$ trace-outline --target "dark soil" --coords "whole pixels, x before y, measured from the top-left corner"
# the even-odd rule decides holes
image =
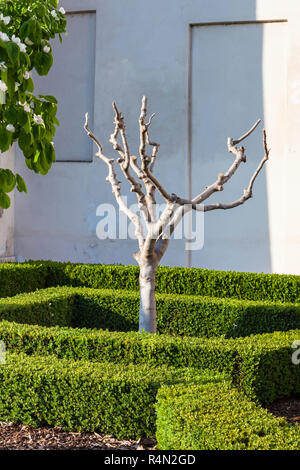
[[[300,398],[283,398],[276,401],[271,404],[267,407],[268,411],[277,417],[283,417],[287,419],[287,421],[293,424],[300,424]]]
[[[153,439],[141,439],[138,441],[122,440],[118,440],[111,436],[107,436],[96,433],[86,433],[66,432],[57,427],[51,428],[44,427],[42,428],[35,428],[27,426],[10,423],[0,422],[0,450],[57,450],[61,449],[66,450],[81,450],[79,449],[98,450],[154,450],[157,442]]]

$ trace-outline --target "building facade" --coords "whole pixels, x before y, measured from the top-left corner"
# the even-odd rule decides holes
[[[56,139],[57,161],[47,176],[37,175],[29,171],[19,150],[1,159],[1,166],[7,167],[6,160],[24,177],[29,190],[28,195],[16,193],[10,210],[1,217],[0,258],[33,259],[48,259],[78,262],[135,264],[132,255],[137,248],[136,240],[99,239],[96,232],[102,213],[98,206],[105,203],[115,204],[109,183],[105,182],[107,167],[93,155],[95,150],[83,130],[84,115],[87,110],[91,117],[91,126],[101,141],[107,155],[114,155],[108,140],[113,128],[113,112],[111,104],[114,99],[125,116],[131,148],[138,152],[138,119],[142,94],[148,97],[150,112],[157,113],[151,128],[151,137],[161,145],[155,172],[169,191],[183,196],[196,195],[231,165],[232,155],[227,152],[227,137],[239,138],[260,117],[263,122],[271,150],[269,162],[255,183],[253,198],[242,206],[230,211],[215,211],[204,216],[204,247],[187,253],[184,240],[173,240],[163,260],[163,265],[191,266],[216,269],[300,274],[299,180],[300,164],[300,5],[298,0],[86,0],[64,0],[62,4],[68,15],[68,35],[61,46],[59,42],[54,44],[54,66],[48,77],[37,77],[37,90],[58,97],[60,126]],[[261,129],[257,128],[245,143],[247,160],[221,194],[214,195],[211,201],[229,202],[240,197],[263,154]]]

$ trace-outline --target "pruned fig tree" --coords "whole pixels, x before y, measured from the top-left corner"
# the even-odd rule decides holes
[[[248,132],[236,140],[230,137],[227,142],[228,151],[233,155],[234,161],[225,173],[219,173],[217,179],[203,191],[190,200],[182,198],[173,193],[169,193],[154,175],[154,170],[159,148],[159,144],[150,140],[149,130],[154,114],[152,114],[147,122],[147,99],[144,95],[139,118],[140,143],[139,148],[139,159],[131,153],[127,139],[124,118],[118,109],[115,103],[113,103],[115,128],[110,137],[110,142],[119,157],[116,161],[129,184],[131,192],[135,192],[138,200],[139,213],[133,212],[128,206],[122,197],[120,183],[117,178],[115,167],[115,159],[104,155],[101,143],[89,128],[89,119],[87,113],[84,127],[89,137],[94,141],[98,148],[96,156],[105,162],[108,168],[108,175],[106,179],[111,185],[112,191],[119,206],[135,226],[135,233],[139,247],[139,251],[133,255],[140,268],[140,305],[139,330],[154,333],[156,332],[156,301],[155,297],[156,275],[157,268],[170,242],[170,238],[178,224],[186,213],[192,210],[205,212],[222,209],[226,210],[240,206],[252,197],[254,181],[268,159],[269,151],[267,146],[265,129],[263,132],[263,145],[264,155],[251,178],[248,186],[238,200],[228,203],[203,204],[214,192],[223,191],[224,186],[233,176],[242,162],[246,162],[245,148],[237,146],[254,131],[260,122],[259,119]],[[166,203],[165,209],[160,216],[157,215],[156,204],[156,194],[157,190],[164,199]],[[148,153],[148,147],[152,148],[151,157]]]

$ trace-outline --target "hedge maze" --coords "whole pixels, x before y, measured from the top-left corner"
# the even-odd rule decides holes
[[[300,338],[300,276],[273,275],[211,271],[199,269],[159,268],[157,280],[158,335],[137,332],[139,307],[138,268],[130,266],[79,265],[49,262],[31,262],[24,264],[4,264],[0,266],[0,340],[6,344],[7,351],[6,364],[0,364],[0,419],[37,426],[45,425],[59,426],[66,430],[103,432],[123,438],[156,437],[160,449],[181,450],[218,449],[300,449],[300,428],[270,414],[262,407],[281,397],[300,396],[300,365],[292,363],[292,343]]]

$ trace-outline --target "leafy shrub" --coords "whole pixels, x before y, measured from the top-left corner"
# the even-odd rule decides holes
[[[293,395],[300,396],[300,367],[292,362],[292,354],[296,351],[292,347],[293,342],[300,339],[300,330],[295,331],[281,332],[275,332],[271,334],[265,334],[236,339],[235,344],[239,358],[239,362],[235,379],[240,388],[244,390],[247,396],[253,400],[257,400],[264,404],[270,403],[276,399]]]
[[[217,271],[194,268],[165,267],[159,266],[157,273],[157,293],[163,293],[193,295],[199,295],[213,297],[230,298],[259,301],[260,300],[282,302],[300,302],[300,276],[292,275],[264,274],[224,271]],[[109,265],[95,265],[63,263],[48,261],[31,261],[25,265],[32,265],[47,270],[47,277],[42,287],[62,286],[67,285],[77,287],[135,290],[139,290],[139,268],[135,266]],[[22,265],[11,263],[10,268],[16,275]],[[6,294],[3,286],[0,292],[2,296],[15,294],[13,293]],[[12,289],[8,286],[8,291],[12,293]],[[22,291],[18,290],[14,293],[16,294]]]
[[[66,20],[62,10],[56,10],[59,0],[6,0],[0,2],[0,73],[1,77],[0,90],[1,119],[0,124],[0,151],[5,153],[16,141],[24,154],[27,167],[37,173],[46,174],[55,160],[55,150],[52,142],[56,131],[55,125],[59,125],[56,115],[57,111],[57,100],[52,96],[34,95],[34,84],[30,74],[33,69],[40,75],[47,75],[53,63],[52,48],[49,41],[57,35],[61,38],[61,34],[65,32]],[[15,187],[21,192],[27,192],[26,184],[19,174],[14,174],[10,169],[0,169],[0,207],[7,209],[10,205],[10,199],[7,193],[11,192]]]
[[[10,297],[22,293],[29,292],[44,288],[46,284],[48,271],[46,266],[41,265],[37,266],[25,264],[1,263],[0,266],[0,297]]]
[[[220,271],[197,268],[169,267],[158,266],[156,281],[158,293],[197,295],[222,298],[226,297],[249,300],[261,300],[281,302],[291,302],[300,301],[300,276],[294,275],[263,274],[227,271]],[[63,285],[68,285],[95,288],[103,288],[133,290],[139,290],[139,267],[131,265],[126,266],[120,265],[101,265],[62,263],[49,261],[45,262],[34,261],[34,264],[47,264],[49,271],[48,286]]]
[[[48,290],[38,290],[34,293],[22,294],[12,297],[0,299],[0,319],[14,321],[23,323],[44,325],[49,326],[55,325],[66,326],[72,325],[72,316],[73,306],[75,299],[74,293],[66,289],[50,289]]]
[[[46,327],[26,325],[4,321],[0,321],[0,340],[4,341],[10,351],[32,354],[46,355],[52,354],[60,358],[71,358],[75,360],[101,361],[112,361],[125,364],[146,364],[153,366],[191,367],[201,369],[209,368],[227,372],[233,375],[236,364],[236,353],[233,341],[222,341],[218,339],[178,338],[172,336],[133,332],[113,332],[98,330],[76,329],[61,327]]]
[[[257,301],[242,301],[234,299],[224,299],[194,296],[163,294],[157,294],[157,324],[159,333],[193,336],[203,336],[208,337],[217,336],[236,337],[278,330],[286,331],[292,329],[300,328],[300,304],[287,304]],[[0,318],[14,321],[18,321],[49,326],[54,325],[108,329],[112,331],[129,331],[138,329],[139,304],[139,294],[133,291],[63,287],[61,288],[52,288],[8,298],[0,299]]]
[[[162,384],[191,383],[205,383],[212,380],[220,381],[223,377],[209,372],[200,375],[198,370],[160,367],[150,368],[147,364],[138,366],[107,363],[93,363],[60,359],[51,356],[45,357],[10,354],[6,365],[0,366],[0,419],[36,426],[44,425],[59,426],[66,430],[87,431],[98,431],[115,435],[120,438],[136,438],[144,436],[155,436],[155,412],[154,408],[157,392]]]
[[[300,338],[300,330],[252,336],[247,338],[232,339],[216,338],[180,338],[171,336],[132,332],[127,333],[54,327],[50,328],[26,325],[2,321],[0,325],[0,340],[4,341],[8,349],[15,352],[44,355],[52,354],[59,358],[66,358],[99,362],[108,361],[125,364],[146,364],[150,366],[192,367],[199,370],[207,369],[225,372],[231,376],[234,383],[252,400],[263,403],[269,403],[278,398],[294,395],[300,396],[300,366],[292,363],[292,343]]]
[[[158,392],[158,401],[156,406],[157,416],[157,431],[158,449],[171,450],[277,450],[298,450],[300,445],[300,429],[287,423],[285,419],[275,418],[266,411],[249,400],[240,392],[227,382],[198,385],[161,387]]]

